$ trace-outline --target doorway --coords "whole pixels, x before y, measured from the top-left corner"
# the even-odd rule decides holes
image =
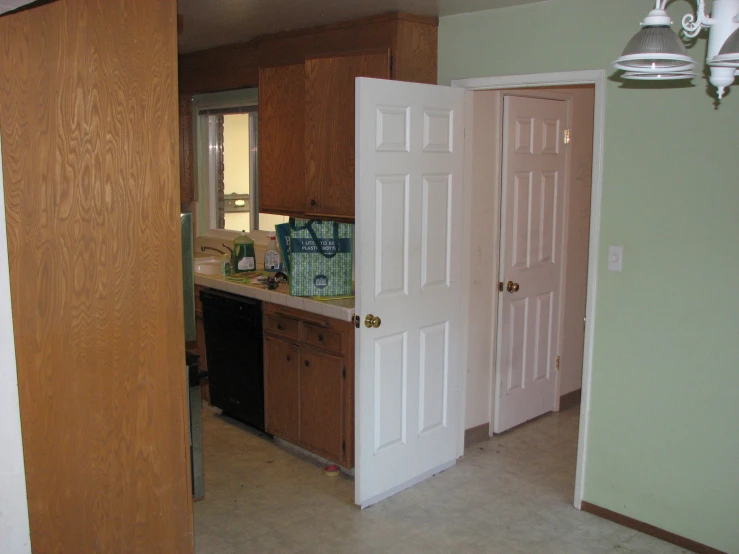
[[[568,100],[574,95],[588,93],[592,99],[589,125],[593,135],[578,131],[581,141],[593,145],[590,154],[573,156],[571,182],[581,185],[584,175],[592,175],[590,202],[581,203],[566,214],[565,240],[576,238],[581,242],[577,247],[578,256],[564,263],[574,262],[575,268],[565,280],[562,297],[563,305],[579,303],[579,311],[570,307],[565,312],[569,314],[561,324],[571,331],[563,333],[557,347],[558,354],[568,352],[568,363],[581,356],[583,372],[579,372],[578,363],[570,364],[567,378],[558,377],[553,409],[559,409],[560,398],[567,403],[576,402],[578,380],[582,374],[582,398],[583,418],[579,428],[577,467],[574,505],[580,507],[583,475],[583,454],[586,445],[592,330],[592,311],[594,301],[601,172],[604,73],[600,70],[567,73],[485,78],[454,81],[452,85],[467,88],[467,106],[475,106],[475,95],[488,94],[498,99],[466,111],[467,144],[466,155],[466,213],[470,214],[465,235],[470,237],[465,257],[469,273],[464,309],[468,328],[465,366],[466,394],[464,421],[467,438],[480,439],[492,435],[495,405],[494,383],[496,352],[494,339],[498,333],[498,254],[500,250],[500,227],[503,103],[503,96],[512,94]],[[474,156],[483,157],[485,163],[473,166]],[[568,290],[569,284],[579,291],[578,295]],[[457,448],[461,456],[465,445],[460,443]],[[584,290],[586,294],[585,307],[582,303]],[[488,309],[479,309],[484,304]]]

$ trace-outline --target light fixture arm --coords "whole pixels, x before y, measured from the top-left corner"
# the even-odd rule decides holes
[[[682,19],[682,26],[686,36],[690,38],[696,38],[704,28],[709,28],[715,24],[716,20],[708,16],[705,11],[705,0],[697,0],[697,5],[696,14],[686,14]],[[662,3],[666,6],[667,0]]]

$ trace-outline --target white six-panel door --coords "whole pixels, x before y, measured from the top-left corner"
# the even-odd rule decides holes
[[[362,78],[356,82],[356,312],[361,321],[356,333],[356,504],[366,507],[455,464],[460,421],[461,327],[461,284],[464,90],[412,83]],[[368,315],[379,317],[379,326],[367,327],[364,322]]]
[[[506,96],[504,100],[503,179],[499,278],[504,290],[500,292],[496,374],[496,398],[494,416],[494,432],[499,433],[555,409],[556,365],[562,261],[562,237],[566,158],[563,136],[567,110],[565,101]]]

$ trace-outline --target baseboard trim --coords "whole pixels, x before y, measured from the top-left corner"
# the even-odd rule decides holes
[[[690,550],[698,554],[726,554],[726,553],[711,547],[665,530],[652,525],[584,501],[581,502],[581,510],[591,514],[652,536],[686,549]]]
[[[469,429],[465,430],[464,447],[465,448],[484,441],[490,439],[489,428],[489,423],[485,423]]]
[[[581,401],[581,388],[566,394],[560,396],[560,405],[559,410],[562,411],[580,405]]]

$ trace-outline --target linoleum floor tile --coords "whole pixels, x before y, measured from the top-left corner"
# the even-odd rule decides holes
[[[203,411],[206,499],[194,504],[196,553],[373,554],[579,554],[608,552],[674,554],[686,551],[575,509],[573,503],[579,410],[575,409],[545,416],[469,448],[455,466],[361,512],[354,504],[354,480],[345,476],[327,478],[318,462],[274,443],[267,437],[206,407]]]

